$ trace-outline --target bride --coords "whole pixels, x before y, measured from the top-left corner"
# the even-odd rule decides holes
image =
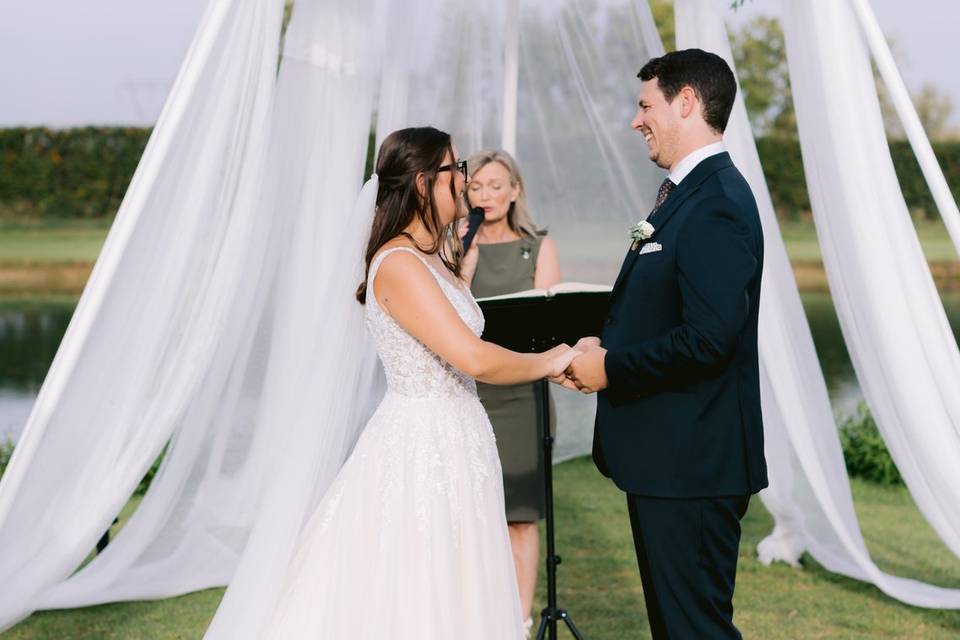
[[[460,251],[447,241],[460,209],[466,179],[449,134],[429,127],[398,130],[383,140],[375,168],[379,184],[374,219],[366,254],[367,278],[356,291],[387,376],[388,390],[349,457],[302,532],[286,575],[279,603],[260,636],[287,639],[311,638],[478,639],[517,639],[525,635],[504,511],[502,482],[497,451],[490,423],[477,397],[474,379],[493,384],[517,384],[547,377],[559,378],[578,352],[563,344],[543,354],[520,354],[480,340],[484,317],[460,277]]]

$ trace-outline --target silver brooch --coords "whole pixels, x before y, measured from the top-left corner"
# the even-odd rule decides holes
[[[521,249],[521,255],[524,260],[528,260],[530,259],[531,253],[530,249],[526,247],[525,247]]]

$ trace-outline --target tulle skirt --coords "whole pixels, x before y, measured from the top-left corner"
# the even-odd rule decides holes
[[[502,479],[495,441],[489,420],[475,395],[439,398],[410,398],[389,391],[364,431],[355,448],[305,528],[285,577],[282,597],[262,637],[291,640],[300,638],[424,640],[443,639],[511,640],[525,637],[510,544],[504,514]]]

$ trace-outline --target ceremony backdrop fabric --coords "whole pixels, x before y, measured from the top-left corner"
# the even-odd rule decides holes
[[[0,627],[7,627],[37,608],[68,607],[118,600],[156,598],[230,584],[207,637],[248,638],[269,612],[297,534],[344,460],[383,390],[382,374],[352,292],[363,277],[362,254],[375,182],[357,200],[372,123],[378,139],[396,127],[429,123],[452,132],[463,158],[481,146],[515,146],[535,217],[558,242],[565,280],[611,283],[629,244],[627,228],[646,216],[663,173],[647,160],[646,147],[629,125],[635,108],[640,64],[662,50],[647,2],[628,0],[431,0],[301,0],[296,4],[277,75],[282,0],[212,0],[0,486]],[[807,170],[828,274],[858,374],[887,442],[924,514],[956,553],[956,422],[957,354],[899,194],[876,116],[865,51],[847,4],[809,0],[791,5],[785,16],[791,67]],[[768,250],[761,322],[764,416],[773,485],[765,498],[778,524],[760,554],[795,561],[804,548],[830,569],[872,581],[895,597],[926,606],[960,606],[956,593],[880,575],[864,551],[822,378],[741,105],[737,106],[727,145],[760,199]],[[589,451],[593,399],[559,392],[558,458]],[[712,4],[678,1],[678,37],[730,55]],[[104,552],[74,574],[165,444],[165,460],[137,511]],[[517,97],[515,139],[507,96]],[[516,43],[509,16],[519,16]]]
[[[868,54],[850,3],[788,3],[784,8],[784,26],[804,164],[821,250],[840,324],[857,377],[886,444],[920,511],[949,548],[960,556],[960,485],[957,481],[960,454],[960,356],[896,178],[885,137]],[[960,606],[960,594],[953,592],[950,606]],[[837,100],[842,94],[853,99]]]
[[[770,487],[760,495],[775,519],[775,531],[758,545],[761,561],[783,560],[795,564],[805,550],[827,569],[873,583],[889,595],[918,606],[960,607],[960,591],[941,589],[881,572],[870,558],[858,524],[826,386],[757,154],[742,99],[739,95],[724,139],[738,168],[745,174],[757,198],[765,234],[765,257],[759,338],[762,376],[762,399]],[[882,271],[890,262],[890,246],[884,243],[871,248],[855,234],[841,239],[833,221],[842,221],[851,230],[903,221],[900,230],[912,238],[917,250],[914,262],[916,278],[927,278],[936,308],[903,308],[903,314],[943,313],[901,195],[887,192],[885,202],[869,201],[862,193],[878,193],[879,182],[898,185],[879,118],[879,105],[863,43],[850,9],[831,2],[831,10],[809,1],[809,9],[785,11],[784,22],[789,45],[807,46],[790,54],[793,88],[807,97],[819,95],[824,101],[798,118],[805,159],[817,158],[808,165],[807,180],[826,173],[833,181],[819,186],[819,195],[834,206],[823,212],[824,200],[814,200],[818,234],[825,249],[828,235],[835,250],[829,258],[840,272],[828,272],[839,315],[854,309],[879,322],[898,314],[881,296],[875,309],[860,286],[838,292],[833,279],[883,277]],[[723,21],[712,0],[676,0],[677,48],[699,47],[718,53],[734,65]],[[887,379],[908,393],[913,384],[929,385],[929,379],[911,379],[912,367],[892,356],[884,365],[873,363],[868,371],[857,368],[858,378]],[[924,479],[906,478],[918,505],[925,500],[957,505],[955,487],[937,483],[928,490]],[[922,456],[925,441],[923,414],[905,413],[918,416],[913,434],[899,441],[903,447]],[[921,339],[914,327],[901,324],[888,334],[906,342]],[[957,351],[944,316],[945,333],[935,333],[930,342]],[[897,349],[881,339],[859,344],[875,354]],[[877,116],[866,131],[853,125],[864,121],[860,109]],[[846,112],[827,97],[844,91]],[[949,448],[956,442],[955,438],[940,438],[937,445]],[[946,450],[941,460],[928,460],[933,467],[951,459]],[[795,98],[797,109],[808,107],[804,99]],[[921,491],[914,492],[911,481],[920,483]],[[809,82],[823,82],[816,92]],[[951,384],[960,389],[960,375]],[[865,139],[876,141],[874,145],[862,145]],[[874,413],[879,423],[887,416]]]
[[[287,34],[288,59],[278,80],[277,67],[282,0],[213,0],[209,8],[5,476],[0,492],[7,511],[0,525],[1,625],[8,626],[35,608],[80,606],[108,601],[167,597],[203,588],[233,583],[211,628],[212,636],[235,638],[254,633],[301,525],[348,453],[382,386],[378,361],[364,332],[362,308],[351,297],[363,274],[361,257],[370,222],[352,212],[363,172],[374,85],[372,4],[305,3]],[[105,552],[68,579],[112,521],[169,437],[167,457],[138,510]],[[358,212],[373,210],[361,201]]]
[[[251,314],[264,283],[276,270],[266,245],[275,225],[259,213],[259,199],[267,172],[264,151],[268,146],[282,2],[212,1],[207,10],[0,485],[0,577],[0,624],[7,626],[38,607],[75,606],[110,600],[167,596],[229,580],[251,513],[230,497],[244,492],[243,478],[234,477],[233,461],[215,455],[238,445],[235,426],[249,421],[245,373],[256,369],[257,354],[249,348],[259,317]],[[67,582],[128,499],[135,486],[169,439],[171,451],[155,485],[117,545]],[[223,499],[207,500],[197,490],[200,457],[222,473]],[[157,565],[151,560],[180,552],[174,563]],[[217,520],[228,513],[214,537],[206,524]]]

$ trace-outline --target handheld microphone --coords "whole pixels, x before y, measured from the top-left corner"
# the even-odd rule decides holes
[[[464,252],[468,251],[477,231],[484,220],[484,210],[480,207],[473,207],[468,214],[468,222],[467,231],[462,239]]]

